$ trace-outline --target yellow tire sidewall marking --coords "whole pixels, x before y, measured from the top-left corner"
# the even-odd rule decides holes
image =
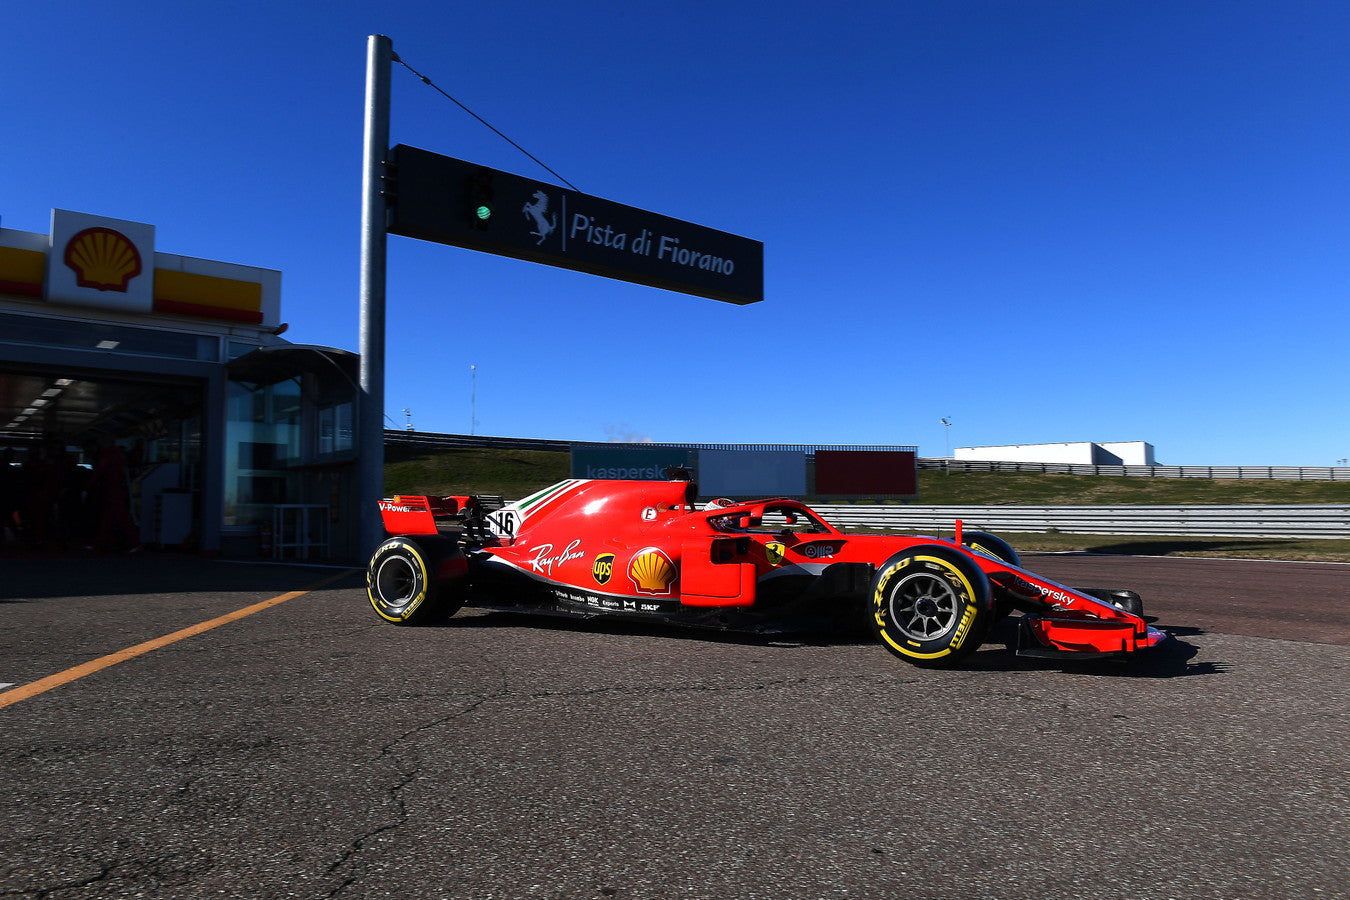
[[[914,555],[901,560],[883,572],[874,591],[874,616],[881,638],[896,651],[908,657],[919,659],[934,659],[949,655],[959,649],[968,635],[976,614],[976,608],[973,602],[975,592],[964,572],[948,560],[926,555]],[[882,612],[885,606],[885,589],[892,577],[916,562],[928,563],[940,570],[940,577],[955,581],[964,592],[963,601],[964,607],[961,620],[958,624],[954,638],[943,649],[929,653],[922,653],[898,643],[886,630],[886,619]]]
[[[380,546],[375,555],[376,563],[368,571],[368,597],[374,609],[379,616],[389,622],[398,623],[407,620],[417,609],[426,598],[429,581],[426,561],[416,547],[402,541],[396,541]],[[392,616],[386,613],[377,601],[374,580],[379,568],[384,564],[384,557],[394,550],[400,548],[405,550],[409,559],[414,562],[421,576],[420,590],[416,596],[405,606],[400,614]]]

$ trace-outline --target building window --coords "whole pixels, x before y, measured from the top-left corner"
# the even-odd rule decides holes
[[[353,449],[353,405],[351,401],[321,408],[318,415],[318,427],[317,434],[318,440],[317,455],[322,458],[335,454],[349,452]]]
[[[237,381],[229,382],[227,397],[225,505],[225,526],[260,525],[270,523],[274,504],[298,502],[300,486],[297,466],[301,464],[302,428],[300,378],[292,378],[266,386]]]

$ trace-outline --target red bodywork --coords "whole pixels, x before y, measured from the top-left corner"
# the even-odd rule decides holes
[[[817,600],[865,595],[875,570],[896,553],[917,547],[940,547],[963,554],[987,575],[995,595],[1025,611],[1020,627],[1036,641],[1032,652],[1126,653],[1153,646],[1167,638],[1137,615],[961,544],[959,530],[956,542],[931,537],[846,533],[832,527],[799,501],[779,499],[697,508],[697,486],[687,482],[572,480],[485,515],[487,527],[468,546],[471,576],[498,587],[511,583],[538,589],[561,607],[577,612],[650,615],[694,622],[713,613],[785,611],[804,596]],[[380,502],[386,529],[397,536],[437,534],[437,518],[482,514],[471,497],[404,497]]]

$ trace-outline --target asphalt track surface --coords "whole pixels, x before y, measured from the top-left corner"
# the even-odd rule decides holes
[[[860,635],[780,639],[696,635],[658,627],[573,623],[467,610],[435,627],[397,628],[376,620],[353,573],[184,559],[0,560],[0,684],[0,765],[0,896],[32,898],[144,897],[455,898],[1043,898],[1329,898],[1350,896],[1347,565],[1038,555],[1027,566],[1066,584],[1136,588],[1174,640],[1144,660],[1072,667],[1016,658],[992,641],[961,671],[916,670]],[[216,626],[147,644],[203,622]]]

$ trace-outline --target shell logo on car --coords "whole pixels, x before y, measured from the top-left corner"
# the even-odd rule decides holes
[[[660,548],[650,547],[644,549],[634,556],[628,567],[628,575],[639,592],[650,594],[670,594],[670,585],[674,582],[677,573],[674,564]]]

